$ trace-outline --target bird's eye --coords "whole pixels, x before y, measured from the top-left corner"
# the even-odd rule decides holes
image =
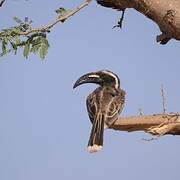
[[[115,94],[114,93],[110,93],[111,96],[114,97],[115,97]]]

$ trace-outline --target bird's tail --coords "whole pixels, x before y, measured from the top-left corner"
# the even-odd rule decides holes
[[[93,122],[92,128],[91,131],[89,140],[88,145],[88,151],[91,153],[96,152],[102,149],[103,143],[104,126],[104,120],[105,122],[104,117],[105,119],[104,114],[100,113],[98,113]]]

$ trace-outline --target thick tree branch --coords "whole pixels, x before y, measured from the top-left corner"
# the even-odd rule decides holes
[[[32,29],[28,31],[18,33],[20,34],[18,35],[28,35],[35,32],[40,32],[49,30],[58,23],[60,22],[64,22],[66,20],[70,17],[77,13],[78,12],[85,7],[89,5],[89,3],[93,0],[86,0],[86,1],[82,3],[82,4],[78,6],[73,10],[69,11],[63,15],[61,16],[57,19],[52,22],[48,23],[48,24],[38,28]]]
[[[156,23],[157,23],[162,33],[156,37],[156,41],[160,43],[161,44],[166,44],[169,40],[173,38],[177,40],[180,40],[180,0],[97,0],[97,2],[103,6],[108,7],[115,8],[113,9],[123,10],[127,8],[133,8],[152,20]]]
[[[121,117],[112,125],[111,125],[110,129],[114,129],[115,130],[132,132],[133,131],[142,131],[150,133],[150,134],[159,136],[167,134],[178,135],[180,135],[180,114],[178,113],[172,113],[168,114],[162,114],[146,115],[127,117]]]

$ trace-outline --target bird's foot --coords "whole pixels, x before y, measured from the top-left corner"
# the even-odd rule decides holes
[[[162,33],[163,34],[157,35],[156,39],[156,43],[157,42],[163,45],[167,44],[170,39],[171,41],[171,37],[166,34]]]

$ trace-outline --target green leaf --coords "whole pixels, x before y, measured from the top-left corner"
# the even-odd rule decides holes
[[[42,46],[39,51],[40,58],[43,59],[44,59],[46,54],[45,55],[45,50]]]
[[[7,47],[8,43],[7,44],[7,39],[3,39],[2,42],[2,53],[0,53],[0,57],[3,56],[8,53]]]
[[[41,42],[37,39],[31,42],[32,44],[31,50],[30,51],[34,53],[35,54],[36,54],[41,46]]]
[[[47,46],[44,44],[43,43],[39,50],[39,54],[41,59],[44,59],[46,54],[47,54],[47,50],[48,50]]]
[[[21,43],[21,39],[20,41],[19,36],[15,36],[15,44],[17,45]]]
[[[12,44],[12,45],[14,52],[15,56],[17,52],[17,46],[18,48],[17,44],[13,43]]]
[[[21,31],[17,28],[13,28],[12,33],[17,34]]]
[[[2,47],[2,52],[0,52],[0,56],[2,56],[8,53],[13,52],[15,55],[17,52],[18,48],[23,48],[23,56],[27,59],[30,53],[38,54],[40,57],[40,58],[44,59],[48,51],[49,45],[49,43],[47,39],[46,38],[46,33],[48,32],[37,32],[33,33],[29,36],[23,37],[19,35],[19,32],[23,30],[20,29],[25,28],[23,29],[29,28],[29,24],[25,24],[20,19],[15,17],[14,20],[20,24],[19,26],[11,27],[12,28],[3,29],[0,33],[0,43],[2,44],[1,49]],[[25,21],[28,21],[27,17]],[[26,25],[28,26],[26,27],[25,25]]]
[[[4,56],[4,55],[9,53],[13,50],[9,49],[8,49],[5,54],[1,53],[0,52],[0,57]]]
[[[5,55],[7,51],[7,43],[4,39],[2,42],[2,51],[3,55]]]
[[[30,51],[30,44],[27,42],[24,47],[24,49],[23,54],[26,59],[27,59]]]
[[[37,38],[37,36],[31,41],[30,41],[32,45],[30,52],[33,52],[34,54],[38,53],[41,59],[44,59],[46,54],[47,54],[49,46],[48,39],[47,41],[46,36],[38,36]]]
[[[35,54],[38,52],[39,47],[37,46],[33,46],[30,51],[31,52]]]
[[[13,20],[18,23],[22,23],[24,22],[17,17],[14,17]]]
[[[67,11],[65,8],[61,7],[59,9],[55,10],[56,13],[61,16],[65,14]]]
[[[40,58],[44,59],[46,54],[47,54],[49,46],[48,40],[45,38],[41,38],[41,43],[42,41],[41,46],[39,50],[39,52]]]

